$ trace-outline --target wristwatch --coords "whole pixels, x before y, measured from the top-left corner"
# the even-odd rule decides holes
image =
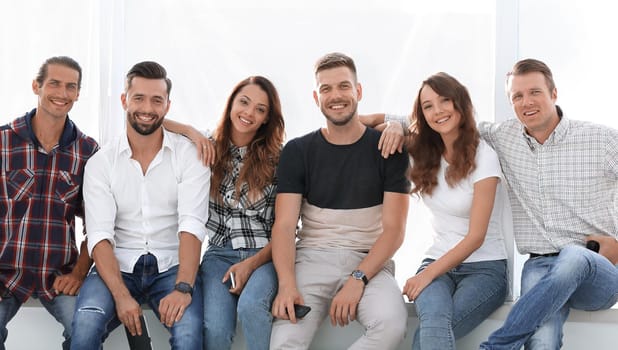
[[[361,280],[364,284],[365,285],[367,285],[369,281],[364,272],[360,270],[354,270],[351,274],[352,277],[357,280]]]
[[[189,283],[185,282],[178,282],[174,287],[175,290],[185,294],[190,294],[192,297],[193,292],[193,288]]]

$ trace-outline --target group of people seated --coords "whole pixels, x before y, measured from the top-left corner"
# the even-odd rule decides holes
[[[412,349],[455,349],[457,339],[465,336],[503,304],[508,292],[507,256],[498,207],[510,199],[515,242],[520,253],[530,255],[522,270],[521,295],[502,324],[478,349],[559,349],[562,345],[562,328],[571,309],[594,311],[610,308],[618,301],[618,130],[565,117],[557,103],[557,91],[550,68],[538,59],[521,59],[506,76],[506,92],[516,117],[500,123],[477,123],[468,89],[454,77],[441,71],[422,81],[409,116],[357,113],[363,92],[353,59],[342,53],[328,53],[316,61],[313,97],[326,122],[324,127],[284,143],[285,124],[278,92],[270,79],[252,75],[234,86],[215,129],[210,133],[164,118],[169,110],[172,84],[164,67],[153,61],[138,62],[127,73],[121,102],[126,114],[126,133],[102,146],[81,132],[67,115],[80,94],[82,72],[78,63],[65,55],[45,60],[31,86],[38,99],[38,107],[0,128],[0,349],[4,349],[8,323],[27,299],[36,298],[63,325],[64,349],[101,349],[110,332],[122,324],[133,337],[143,334],[142,306],[148,304],[169,332],[171,349],[231,349],[238,321],[250,349],[307,349],[325,318],[335,327],[358,321],[365,330],[348,349],[397,349],[406,335],[408,316],[405,301],[413,302],[420,322],[412,341]],[[416,274],[400,289],[395,279],[393,257],[404,241],[410,198],[420,198],[432,214],[433,240]],[[75,235],[75,216],[84,217],[86,239],[78,250]]]

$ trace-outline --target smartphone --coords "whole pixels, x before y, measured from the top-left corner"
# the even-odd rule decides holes
[[[297,319],[298,318],[302,318],[306,316],[311,310],[311,307],[304,305],[294,304],[294,311]]]
[[[231,285],[232,289],[236,288],[235,276],[233,272],[230,272],[230,277]]]
[[[586,244],[586,248],[595,252],[598,253],[600,249],[600,246],[598,242],[594,240],[588,240]]]
[[[149,336],[148,328],[145,319],[143,315],[141,315],[140,318],[142,333],[141,335],[132,336],[127,327],[125,327],[125,330],[130,350],[152,350],[151,338]]]

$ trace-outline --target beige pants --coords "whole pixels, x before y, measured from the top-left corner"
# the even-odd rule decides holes
[[[306,305],[312,308],[311,312],[303,319],[294,324],[287,320],[276,319],[273,324],[270,349],[308,349],[315,334],[320,325],[329,315],[330,302],[348,279],[352,271],[356,269],[366,254],[347,250],[323,250],[302,248],[297,250],[295,267],[296,271],[297,287],[304,299]],[[365,329],[364,334],[349,346],[349,349],[394,349],[400,344],[404,337],[407,326],[407,312],[401,292],[394,277],[394,264],[391,260],[380,272],[371,279],[365,289],[357,310],[357,320]]]

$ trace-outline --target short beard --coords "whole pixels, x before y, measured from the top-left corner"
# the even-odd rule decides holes
[[[127,113],[127,117],[132,128],[138,133],[144,136],[145,136],[149,135],[153,133],[161,127],[164,118],[160,118],[156,123],[151,125],[145,126],[140,125],[136,117],[131,117],[129,113]]]
[[[329,116],[323,108],[322,111],[323,114],[326,118],[328,120],[333,124],[337,126],[341,126],[345,125],[351,121],[356,114],[357,112],[357,107],[359,106],[355,106],[354,110],[348,115],[343,118],[344,119],[337,120]]]

